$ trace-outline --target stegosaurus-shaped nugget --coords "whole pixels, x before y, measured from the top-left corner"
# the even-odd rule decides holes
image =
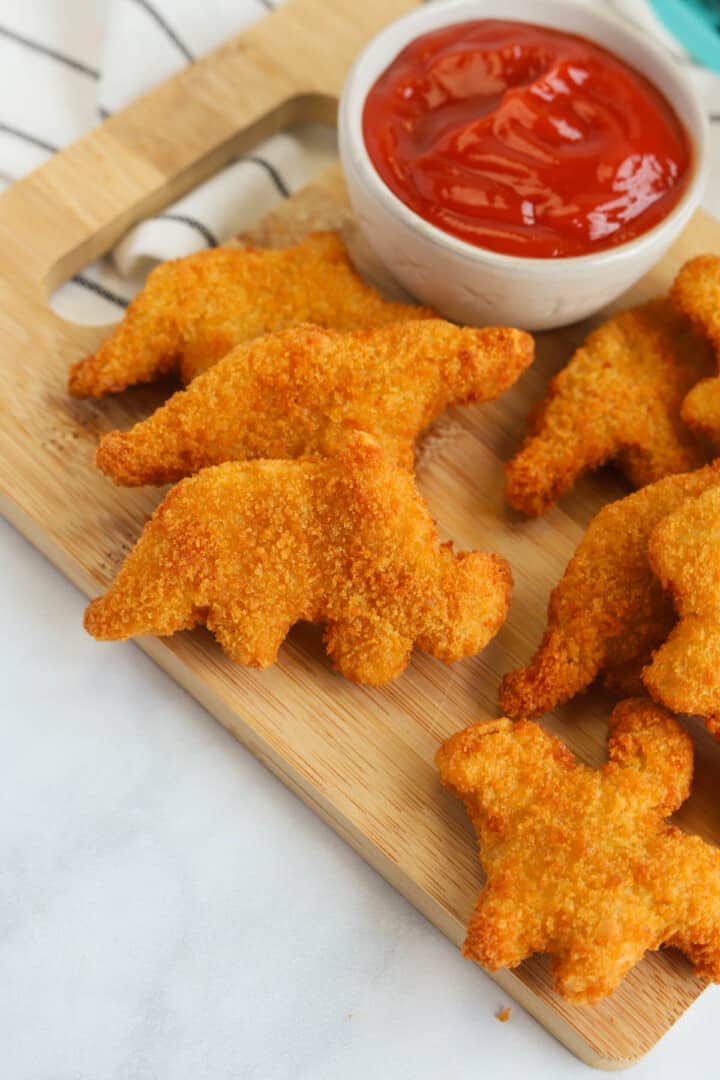
[[[84,625],[97,639],[122,639],[145,634],[164,635],[205,623],[233,661],[260,668],[272,664],[290,627],[301,619],[324,624],[327,649],[339,671],[358,683],[381,684],[398,676],[406,666],[414,644],[448,663],[478,652],[498,630],[506,614],[511,586],[510,569],[500,556],[473,553],[454,555],[449,544],[440,545],[434,524],[409,472],[396,465],[368,435],[354,432],[329,457],[228,463],[206,469],[173,488],[150,520],[107,594],[88,605]]]
[[[220,247],[161,264],[149,276],[145,286],[129,306],[123,320],[96,353],[77,362],[71,369],[67,390],[76,397],[100,397],[177,371],[185,384],[216,362],[238,344],[266,333],[306,322],[343,331],[432,315],[428,309],[385,300],[376,290],[365,284],[353,268],[339,234],[331,232],[313,233],[298,245],[283,250]]]
[[[663,820],[688,798],[693,770],[692,741],[668,712],[645,699],[630,699],[617,706],[610,719],[609,762],[597,770],[577,761],[564,745],[532,721],[493,720],[477,724],[447,739],[436,756],[442,780],[464,801],[478,836],[480,856],[487,878],[468,929],[463,952],[489,970],[516,966],[533,953],[551,953],[557,991],[570,1001],[589,1004],[609,994],[644,953],[666,944],[680,948],[692,961],[699,977],[720,982],[720,851],[697,836],[688,835]]]
[[[130,432],[111,431],[101,442],[97,455],[97,465],[117,483],[130,485],[174,482],[202,468],[230,460],[262,458],[293,458],[318,449],[344,428],[362,430],[376,437],[390,454],[404,466],[413,468],[415,436],[450,404],[494,399],[515,381],[533,358],[533,341],[529,334],[509,328],[460,328],[437,318],[343,333],[307,325],[264,336],[235,349]]]

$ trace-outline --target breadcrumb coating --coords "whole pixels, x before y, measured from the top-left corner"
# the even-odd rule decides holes
[[[695,258],[684,264],[676,278],[671,291],[671,298],[676,306],[691,322],[697,332],[707,338],[714,348],[716,355],[715,368],[720,367],[720,257],[713,255],[703,255]],[[687,395],[682,406],[681,417],[687,425],[720,443],[720,377],[703,378]]]
[[[217,248],[161,264],[149,276],[143,289],[131,302],[123,320],[96,353],[72,365],[67,390],[76,397],[102,397],[136,384],[153,381],[170,372],[177,372],[185,384],[226,355],[234,346],[266,333],[306,322],[343,331],[433,315],[429,309],[387,301],[373,288],[365,284],[353,268],[339,234],[331,232],[313,233],[299,244],[284,250]]]
[[[672,595],[680,620],[643,672],[643,681],[654,699],[676,712],[695,714],[703,717],[709,730],[720,740],[720,487],[714,487],[684,503],[660,522],[653,531],[649,543],[650,563],[662,584]]]
[[[364,430],[374,436],[398,463],[413,468],[415,436],[450,404],[493,400],[514,382],[533,359],[533,339],[522,331],[502,328],[462,329],[437,318],[391,325],[344,334],[307,325],[272,334],[241,345],[128,433],[113,431],[101,441],[96,464],[118,484],[132,485],[171,483],[204,467],[230,460],[297,457],[308,451],[319,451],[345,428]]]
[[[696,336],[685,318],[664,298],[615,315],[591,333],[566,366],[551,382],[544,402],[531,415],[528,435],[516,456],[506,464],[507,498],[512,506],[529,515],[539,515],[552,506],[585,471],[616,459],[634,487],[640,487],[666,476],[699,467],[708,460],[702,442],[680,422],[680,406],[688,390],[713,369],[712,353],[706,342]]]
[[[88,605],[84,626],[97,640],[122,639],[145,634],[167,635],[205,623],[231,660],[260,669],[272,664],[290,627],[300,619],[325,624],[326,648],[336,668],[353,681],[379,685],[397,677],[407,665],[414,644],[449,664],[481,650],[498,630],[507,612],[511,587],[510,569],[501,557],[474,552],[455,555],[449,544],[440,545],[435,526],[409,472],[396,465],[368,435],[353,432],[329,458],[311,457],[297,461],[265,460],[246,463],[232,462],[209,468],[173,487],[152,517],[108,592]]]
[[[540,716],[584,690],[601,672],[611,688],[623,691],[642,689],[640,678],[642,667],[671,631],[675,618],[671,596],[663,590],[650,565],[648,546],[653,529],[668,514],[708,488],[720,486],[720,461],[695,472],[668,477],[604,507],[591,521],[585,535],[549,601],[548,626],[537,653],[528,667],[507,674],[501,683],[500,700],[502,710],[512,717]]]
[[[668,712],[644,698],[620,703],[610,717],[609,762],[598,771],[576,760],[562,742],[531,721],[493,720],[479,723],[451,737],[441,746],[436,759],[442,780],[463,800],[478,836],[480,858],[487,879],[468,928],[463,953],[491,971],[516,966],[535,952],[550,953],[556,989],[568,1001],[590,1004],[610,994],[644,953],[666,944],[680,948],[691,960],[699,977],[720,982],[720,851],[698,837],[687,835],[664,821],[689,795],[693,766],[692,741]]]

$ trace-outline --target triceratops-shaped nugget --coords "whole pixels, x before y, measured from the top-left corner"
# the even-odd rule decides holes
[[[440,545],[434,524],[409,472],[396,465],[368,435],[355,432],[331,457],[227,463],[205,470],[172,489],[147,525],[107,594],[88,605],[84,625],[97,639],[122,639],[145,634],[167,635],[202,623],[209,627],[231,660],[261,668],[271,665],[290,627],[301,619],[325,624],[325,643],[337,669],[354,681],[380,685],[398,676],[407,664],[414,644],[448,663],[478,652],[500,628],[507,610],[511,586],[510,569],[501,557],[474,552],[455,555],[448,544]]]
[[[264,336],[239,346],[130,432],[111,431],[101,442],[97,455],[98,466],[116,482],[130,486],[174,482],[206,466],[233,460],[261,458],[292,458],[319,450],[345,427],[372,434],[396,460],[411,469],[414,462],[414,441],[419,432],[450,404],[494,399],[514,382],[534,357],[531,335],[509,328],[461,328],[439,319],[425,319],[344,334],[307,325]]]
[[[341,331],[430,316],[430,310],[386,300],[355,273],[339,234],[329,232],[312,234],[295,247],[279,250],[221,247],[161,264],[150,274],[144,288],[131,303],[123,320],[96,353],[77,362],[71,369],[68,390],[75,397],[99,397],[176,372],[186,384],[241,342],[306,321]]]
[[[698,976],[720,982],[720,851],[696,836],[687,835],[664,821],[689,795],[693,764],[692,741],[668,712],[645,699],[621,702],[610,717],[609,763],[597,770],[577,761],[564,745],[532,721],[493,720],[477,724],[449,738],[436,755],[441,778],[464,801],[479,839],[480,858],[487,876],[468,930],[463,952],[489,970],[515,966],[534,953],[550,953],[557,991],[570,1001],[589,1004],[609,994],[644,953],[666,944],[682,949],[694,964]]]

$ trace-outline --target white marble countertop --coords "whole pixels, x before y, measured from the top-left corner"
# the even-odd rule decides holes
[[[591,1073],[517,1005],[505,1025],[494,1018],[508,998],[223,730],[210,716],[133,645],[98,646],[82,630],[83,597],[11,527],[0,520],[0,555],[5,593],[2,619],[0,805],[0,1073],[4,1080],[331,1080],[516,1077],[569,1080]],[[720,994],[711,987],[632,1073],[634,1080],[717,1074],[717,1035],[712,1020]],[[706,205],[720,212],[719,168],[715,168]]]

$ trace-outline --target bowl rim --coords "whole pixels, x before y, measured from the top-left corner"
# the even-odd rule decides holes
[[[503,9],[502,0],[436,0],[431,4],[423,4],[389,23],[371,38],[356,58],[346,78],[339,105],[340,154],[345,172],[359,172],[370,194],[403,224],[433,245],[473,263],[480,261],[511,272],[529,268],[570,272],[591,265],[595,269],[608,268],[633,256],[639,256],[666,240],[669,244],[686,223],[700,202],[707,179],[708,165],[707,154],[708,122],[697,92],[669,52],[611,9],[601,9],[572,0],[537,0],[524,17],[509,15]],[[403,202],[383,181],[369,156],[362,131],[362,118],[366,97],[372,83],[405,46],[423,33],[472,19],[493,18],[543,25],[543,11],[571,12],[598,26],[609,27],[660,66],[688,101],[693,116],[680,115],[673,101],[672,106],[686,130],[692,149],[691,169],[686,188],[679,201],[666,216],[640,235],[609,248],[581,255],[552,257],[513,255],[474,245],[432,224]],[[390,38],[399,37],[390,51],[391,57],[368,79],[365,71]],[[598,34],[596,43],[625,59]],[[497,15],[482,9],[498,5]],[[658,87],[667,99],[667,89]],[[582,34],[581,29],[567,32]]]

